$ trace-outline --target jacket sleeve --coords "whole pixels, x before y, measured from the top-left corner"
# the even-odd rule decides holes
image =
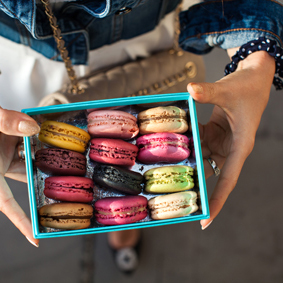
[[[181,31],[179,39],[179,44],[184,50],[198,54],[204,54],[209,52],[216,46],[226,49],[241,46],[247,42],[263,36],[271,39],[276,40],[277,44],[282,47],[283,31],[283,3],[273,0],[218,0],[214,1],[208,0],[193,6],[180,14],[180,21]]]

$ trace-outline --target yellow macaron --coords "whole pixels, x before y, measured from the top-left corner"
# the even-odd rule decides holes
[[[86,149],[88,143],[90,139],[90,135],[85,131],[75,126],[67,124],[62,122],[50,121],[46,121],[42,123],[41,128],[39,135],[39,140],[49,145],[57,147],[71,150],[83,153]]]

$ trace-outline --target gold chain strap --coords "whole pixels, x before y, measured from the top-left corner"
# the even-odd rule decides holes
[[[180,28],[179,15],[182,10],[183,5],[182,0],[177,7],[175,11],[174,26],[174,36],[173,49],[169,52],[172,54],[177,52],[178,57],[183,55],[183,51],[182,50],[179,46],[179,42],[178,41],[180,33]]]
[[[50,5],[49,0],[41,0],[41,1],[44,6],[46,15],[47,15],[53,32],[53,35],[57,44],[57,47],[65,64],[65,65],[69,78],[71,82],[71,87],[69,90],[69,92],[75,95],[76,94],[80,94],[84,92],[84,89],[79,86],[77,78],[69,56],[68,57],[68,52],[65,46],[65,42],[62,37],[61,35],[61,31],[57,24],[57,20],[53,13]]]
[[[53,13],[50,5],[49,0],[41,0],[45,8],[45,12],[48,17],[58,49],[65,64],[68,75],[71,82],[71,87],[68,91],[74,95],[83,93],[84,89],[78,85],[78,81],[70,59],[68,55],[68,52],[65,46],[65,42],[62,38],[60,29],[57,24],[57,20]],[[153,92],[158,92],[166,89],[171,87],[179,82],[183,81],[186,77],[193,78],[196,74],[196,68],[194,63],[188,62],[183,71],[173,76],[166,79],[159,83],[156,83],[150,87],[139,91],[131,96],[144,95],[149,94]],[[180,32],[179,15],[182,9],[182,0],[175,11],[174,28],[174,36],[173,49],[170,50],[170,54],[177,54],[178,56],[182,56],[183,52],[179,46],[178,41],[179,36]]]

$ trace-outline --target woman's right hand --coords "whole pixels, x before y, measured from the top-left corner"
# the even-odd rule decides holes
[[[207,103],[215,105],[214,109],[209,121],[206,125],[199,125],[200,137],[202,141],[202,149],[206,178],[213,174],[212,168],[207,160],[210,156],[216,163],[221,170],[218,181],[211,196],[209,201],[210,211],[210,218],[201,220],[201,225],[204,230],[220,212],[228,197],[236,185],[238,179],[242,168],[246,159],[253,149],[256,133],[260,123],[261,118],[269,99],[271,85],[274,77],[275,67],[275,60],[266,51],[260,51],[249,55],[246,59],[240,62],[236,71],[214,83],[192,83],[188,85],[188,91],[197,102],[202,103]],[[228,54],[233,55],[238,48],[228,50]]]
[[[31,222],[14,198],[12,193],[4,177],[4,176],[21,181],[26,181],[25,163],[20,160],[17,151],[17,147],[22,141],[22,136],[31,136],[39,132],[40,128],[34,120],[26,114],[10,110],[6,110],[0,107],[0,209],[32,244],[38,247],[39,240],[33,238]]]

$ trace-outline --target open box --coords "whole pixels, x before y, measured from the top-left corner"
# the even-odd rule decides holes
[[[101,108],[119,108],[119,110],[125,111],[137,116],[138,112],[161,105],[174,105],[183,109],[188,112],[188,119],[190,123],[190,130],[186,134],[189,138],[193,137],[194,148],[195,154],[191,154],[189,158],[177,164],[180,165],[188,165],[194,168],[195,184],[193,190],[198,193],[198,203],[199,207],[198,211],[187,216],[163,220],[152,220],[150,214],[144,219],[136,223],[121,225],[106,226],[99,224],[93,219],[92,224],[89,228],[78,230],[62,230],[44,227],[40,226],[38,216],[38,209],[43,205],[49,203],[56,202],[45,197],[43,193],[44,181],[48,176],[35,167],[33,157],[33,152],[46,146],[39,141],[37,135],[24,138],[29,195],[31,215],[34,237],[38,239],[99,233],[130,229],[134,229],[187,222],[209,218],[209,211],[202,155],[199,134],[196,109],[194,99],[187,93],[175,93],[169,94],[143,96],[91,101],[59,105],[27,109],[21,111],[32,117],[40,124],[46,120],[55,120],[71,124],[79,127],[87,131],[87,110]],[[101,198],[109,196],[122,196],[123,194],[107,191],[95,185],[94,194],[94,201]],[[151,168],[171,165],[169,164],[162,164],[146,165],[138,162],[130,169],[142,173]],[[87,157],[87,172],[86,176],[92,178],[94,163],[88,157],[89,147],[85,153]],[[142,192],[141,195],[145,196],[148,200],[156,195]],[[135,144],[135,139],[128,141]]]

